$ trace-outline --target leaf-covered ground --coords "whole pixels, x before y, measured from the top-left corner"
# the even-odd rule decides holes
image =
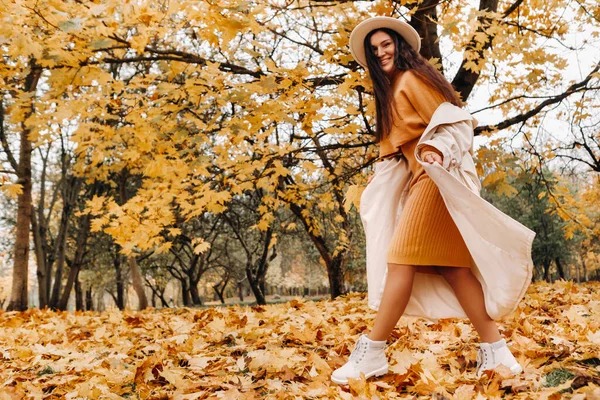
[[[477,379],[475,375],[476,335],[468,321],[445,320],[434,323],[412,318],[402,318],[388,341],[387,355],[390,362],[390,373],[382,377],[351,381],[346,387],[330,383],[330,372],[345,362],[359,335],[370,330],[375,313],[367,307],[365,294],[351,294],[338,299],[315,302],[296,300],[283,304],[251,307],[151,310],[140,312],[69,313],[32,310],[22,313],[0,313],[0,399],[36,398],[41,399],[151,398],[158,399],[225,399],[410,398],[501,398],[600,399],[600,284],[577,284],[561,282],[555,284],[533,284],[517,311],[500,323],[504,334],[525,370],[519,377],[510,377],[501,369]]]

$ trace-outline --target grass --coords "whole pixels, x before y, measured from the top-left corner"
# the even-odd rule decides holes
[[[546,387],[554,387],[558,386],[562,384],[570,379],[574,378],[575,375],[568,370],[563,368],[559,369],[556,369],[550,372],[546,376],[546,383],[543,385]]]

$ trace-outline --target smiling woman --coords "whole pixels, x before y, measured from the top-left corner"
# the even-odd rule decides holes
[[[430,164],[456,169],[462,174],[476,176],[470,152],[476,120],[459,107],[463,104],[451,85],[440,72],[419,54],[420,40],[416,31],[406,23],[390,17],[375,17],[364,21],[355,28],[350,37],[350,49],[357,62],[368,69],[376,102],[376,137],[379,147],[381,161],[377,164],[375,177],[362,194],[360,215],[364,225],[367,247],[367,271],[369,286],[369,306],[378,310],[371,333],[361,335],[347,363],[333,372],[332,382],[346,384],[349,378],[379,376],[388,372],[388,365],[385,353],[386,340],[405,311],[412,315],[433,319],[468,316],[482,340],[478,357],[477,374],[502,364],[516,374],[523,369],[511,353],[486,308],[487,297],[479,280],[480,268],[472,272],[473,259],[466,241],[467,234],[458,228],[455,215],[450,213],[446,204],[447,188],[443,198],[438,181],[429,175],[435,171]],[[461,190],[453,190],[452,196],[482,200],[464,188],[471,183],[456,181]],[[523,233],[525,248],[531,245],[534,233],[520,225],[513,228]],[[531,266],[530,252],[525,252],[523,265]],[[437,307],[429,307],[437,296],[444,292]],[[517,293],[509,308],[522,297],[523,293]],[[388,264],[382,281],[378,271]],[[475,204],[465,204],[468,209],[475,209]],[[370,251],[376,242],[378,251]],[[531,277],[524,274],[527,285]],[[443,308],[452,302],[457,306]],[[381,257],[381,250],[388,253]],[[375,288],[382,287],[382,294]]]

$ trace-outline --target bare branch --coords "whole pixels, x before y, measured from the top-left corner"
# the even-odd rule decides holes
[[[566,91],[559,95],[549,99],[541,103],[529,111],[515,116],[495,125],[489,125],[481,126],[475,129],[475,136],[485,131],[495,131],[504,129],[516,124],[523,122],[539,113],[541,111],[547,106],[558,103],[574,93],[590,89],[586,86],[592,78],[594,74],[600,70],[600,61],[583,81],[571,85]]]

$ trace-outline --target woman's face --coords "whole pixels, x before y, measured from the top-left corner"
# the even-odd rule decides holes
[[[390,35],[383,31],[376,31],[371,37],[370,42],[373,52],[378,59],[383,71],[389,76],[393,75],[396,70],[394,63],[394,59],[395,45]]]

